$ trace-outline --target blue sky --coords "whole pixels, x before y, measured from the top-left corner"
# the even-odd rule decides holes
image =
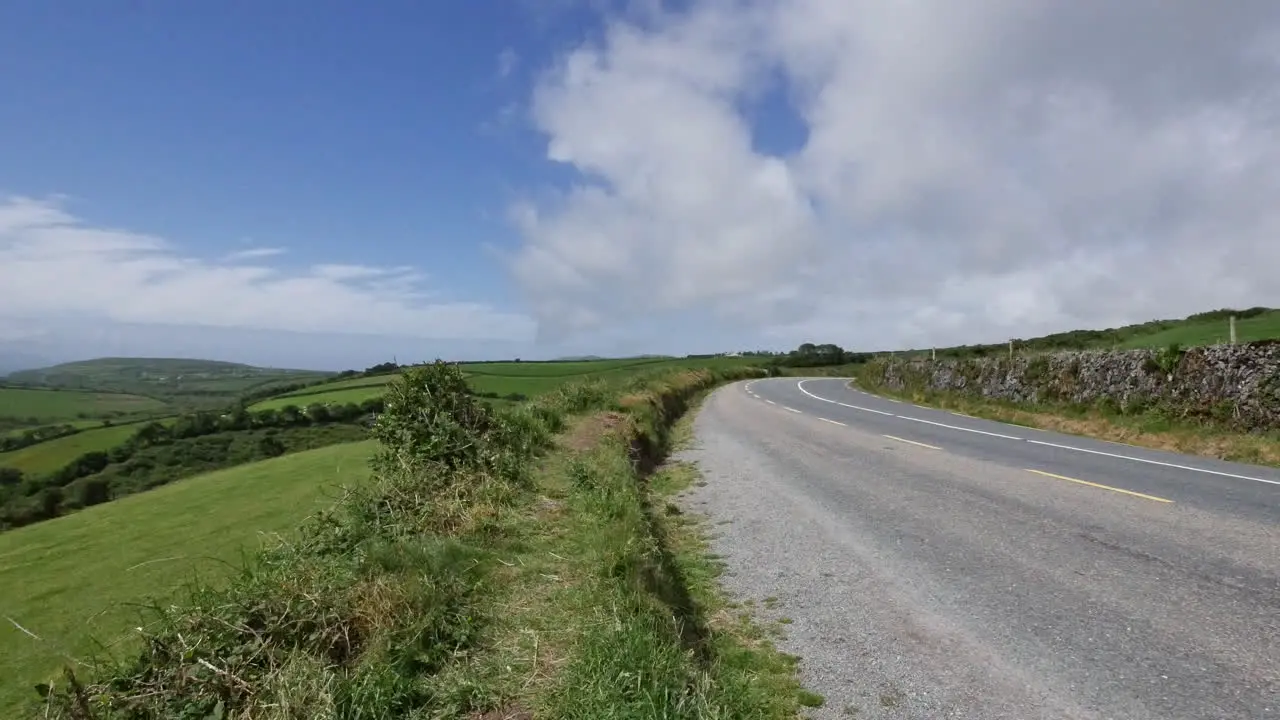
[[[989,341],[1075,327],[1111,325],[1229,305],[1280,304],[1280,286],[1260,268],[1275,267],[1276,113],[1277,21],[1263,1],[1209,11],[1194,3],[1170,3],[1143,15],[1118,6],[978,0],[961,10],[941,0],[889,8],[869,0],[489,0],[426,2],[40,2],[17,0],[0,9],[0,355],[59,360],[109,354],[184,355],[312,367],[348,367],[387,359],[703,352],[833,341],[862,350]],[[1196,282],[1208,272],[1229,282]]]
[[[6,4],[0,34],[7,70],[0,78],[0,94],[23,102],[5,104],[0,123],[6,141],[0,187],[30,195],[67,194],[76,212],[98,222],[178,238],[193,252],[217,256],[245,244],[288,247],[291,261],[416,265],[447,276],[454,292],[515,302],[482,249],[486,243],[510,247],[514,233],[501,219],[509,195],[543,179],[548,170],[532,132],[504,119],[503,109],[520,105],[528,91],[529,66],[515,60],[503,77],[501,56],[544,61],[557,39],[552,27],[543,31],[523,4],[493,1],[479,2],[361,4],[329,2],[138,3],[127,12],[92,2]],[[590,15],[553,17],[555,26],[590,21]]]

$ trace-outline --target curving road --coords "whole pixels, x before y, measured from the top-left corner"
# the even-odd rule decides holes
[[[1280,470],[1185,456],[998,423],[886,399],[850,389],[840,379],[769,379],[727,386],[713,394],[696,418],[697,447],[686,455],[700,464],[706,483],[684,499],[716,521],[714,547],[725,559],[729,589],[760,604],[760,612],[789,622],[784,649],[802,655],[805,682],[828,699],[817,717],[898,718],[1280,718]]]

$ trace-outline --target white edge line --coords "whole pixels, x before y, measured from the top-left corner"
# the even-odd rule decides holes
[[[794,413],[801,414],[803,412],[797,409],[786,406],[781,406],[786,410]]]
[[[818,419],[828,423],[844,427],[848,427],[845,423],[833,420],[826,418],[818,418]]]
[[[923,419],[900,415],[844,403],[815,395],[803,387],[804,381],[799,381],[796,386],[805,394],[815,399],[846,407],[957,430],[1006,439],[1024,441],[1029,443],[1143,463],[1219,476],[1253,481],[1267,484],[1280,486],[1280,481],[1160,461],[1043,441],[1022,438],[1015,436],[961,427]]]
[[[1030,443],[1063,449],[1150,464],[1221,476],[1248,480],[1275,485],[1280,485],[1280,481],[1272,480],[1213,470],[1123,455],[1065,445],[1043,441],[1026,440]]]
[[[924,443],[911,440],[891,435],[884,434],[883,437],[900,442],[918,446],[934,450],[941,450],[942,448]]]
[[[776,403],[774,401],[766,399],[764,399],[765,402],[772,405],[776,405]]]
[[[895,416],[907,420],[968,432],[1006,439],[1015,440],[1023,440],[1023,438],[1015,436],[974,429],[961,427],[923,419],[900,415]]]
[[[815,399],[826,402],[853,409],[889,416],[894,416],[893,413],[840,402],[815,395],[806,390],[803,386],[804,381],[798,381],[797,388],[803,393]]]

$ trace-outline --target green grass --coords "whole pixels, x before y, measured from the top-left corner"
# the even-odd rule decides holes
[[[514,595],[520,599],[511,620],[520,636],[500,646],[513,649],[509,662],[521,676],[539,677],[538,658],[547,656],[547,678],[513,704],[535,710],[535,716],[589,718],[747,717],[794,718],[801,706],[821,706],[821,697],[802,689],[795,677],[795,658],[776,651],[765,630],[746,613],[732,611],[718,583],[724,566],[708,552],[707,530],[697,518],[683,514],[668,500],[698,479],[696,469],[686,464],[667,464],[644,482],[637,482],[628,436],[610,436],[596,417],[577,422],[569,433],[585,446],[598,433],[595,445],[551,457],[539,480],[539,490],[559,510],[542,519],[543,534],[517,563],[522,569]],[[679,446],[691,437],[690,415],[669,436]],[[669,416],[643,431],[664,436]]]
[[[486,375],[510,377],[553,377],[564,378],[616,371],[622,369],[636,369],[646,366],[654,366],[671,361],[660,359],[608,359],[604,360],[520,363],[514,362],[468,363],[461,366],[469,375]]]
[[[499,363],[465,364],[461,366],[468,377],[469,384],[479,392],[493,392],[503,395],[517,393],[533,397],[549,392],[569,382],[588,380],[600,380],[614,385],[640,374],[667,372],[682,369],[718,369],[748,366],[762,363],[760,359],[723,357],[696,359],[633,359],[565,362],[557,363]]]
[[[40,443],[5,453],[0,453],[0,467],[15,467],[27,475],[42,475],[55,472],[80,455],[95,451],[107,451],[127,440],[141,427],[143,423],[133,423],[87,430],[68,436]]]
[[[156,399],[131,394],[0,387],[0,417],[26,420],[31,425],[49,424],[60,421],[165,411],[166,404]]]
[[[1150,334],[1133,338],[1121,344],[1121,348],[1161,348],[1176,343],[1183,347],[1191,347],[1226,343],[1229,339],[1229,322],[1225,320],[1212,320],[1210,321],[1188,321],[1183,324]],[[1280,311],[1273,311],[1252,317],[1236,320],[1237,342],[1247,342],[1272,339],[1280,339]]]
[[[11,373],[7,379],[12,383],[45,385],[64,388],[133,393],[167,400],[177,407],[187,409],[207,409],[223,406],[248,391],[274,385],[299,382],[330,375],[324,372],[256,367],[237,363],[192,359],[154,358],[100,358]]]
[[[324,383],[310,387],[282,394],[277,397],[292,397],[305,396],[323,392],[353,388],[372,387],[383,387],[396,378],[398,374],[387,374],[368,377],[361,377]]]
[[[278,396],[266,399],[252,405],[249,409],[254,412],[273,409],[278,409],[291,405],[301,408],[314,404],[338,404],[353,403],[358,404],[366,400],[381,396],[385,390],[385,384],[378,385],[359,386],[302,395],[292,395]]]
[[[83,429],[88,429],[102,427],[103,419],[87,419],[85,420],[61,421],[46,423],[42,423],[39,425],[21,427],[4,432],[0,432],[0,435],[17,437],[22,435],[27,431],[35,427],[39,427],[43,425],[69,425],[76,428]]]
[[[1280,310],[1259,307],[1242,310],[1217,310],[1193,315],[1180,319],[1162,319],[1120,327],[1097,330],[1074,330],[1032,338],[1018,339],[1015,344],[1020,352],[1059,352],[1063,351],[1162,348],[1175,343],[1185,348],[1228,343],[1230,336],[1230,315],[1236,314],[1237,343],[1280,339]],[[1009,350],[1006,343],[936,348],[938,358],[978,356],[1001,356]],[[930,357],[930,350],[918,348],[883,353],[900,357]]]
[[[759,364],[760,359],[723,357],[696,359],[614,359],[589,361],[464,363],[459,366],[467,376],[469,385],[478,393],[495,393],[502,396],[517,394],[534,397],[550,392],[570,382],[597,379],[612,383],[620,382],[637,374],[687,368],[728,368]],[[386,385],[399,376],[394,374],[343,380],[321,384],[265,399],[251,406],[251,410],[278,409],[291,404],[302,408],[313,403],[336,404],[350,402],[359,403],[382,394]],[[499,406],[503,402],[490,402]]]
[[[242,549],[260,546],[264,533],[288,532],[306,516],[331,502],[337,484],[362,481],[374,444],[368,441],[327,447],[203,475],[32,526],[0,534],[0,717],[17,717],[20,705],[35,698],[31,687],[59,668],[63,653],[82,659],[95,650],[91,635],[108,644],[126,635],[138,621],[137,603],[149,595],[170,593],[198,571],[203,575],[226,573],[239,559]],[[13,627],[12,620],[42,638],[40,642]]]

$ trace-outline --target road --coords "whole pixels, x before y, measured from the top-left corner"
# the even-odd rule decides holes
[[[682,500],[713,518],[714,546],[727,564],[726,584],[735,595],[756,601],[760,613],[787,623],[783,649],[801,655],[803,680],[828,700],[817,717],[952,718],[1280,718],[1280,470],[1192,457],[992,422],[877,397],[848,388],[841,379],[779,379],[734,384],[713,393],[696,420],[697,447],[684,456],[699,463],[706,483]]]

